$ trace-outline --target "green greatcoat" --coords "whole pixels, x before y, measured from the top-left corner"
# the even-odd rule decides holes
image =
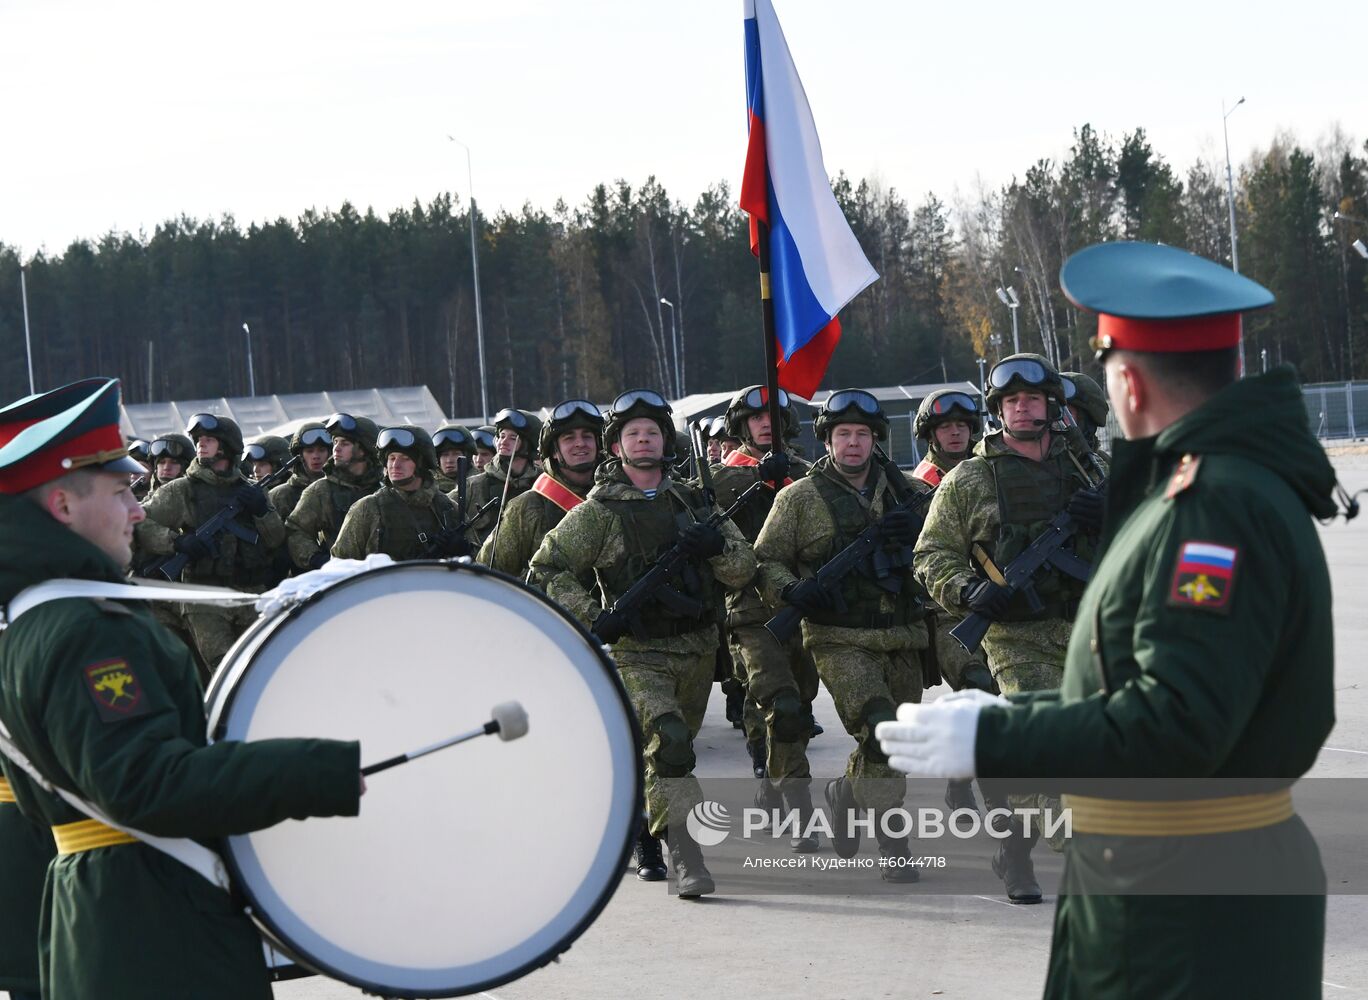
[[[0,802],[0,912],[3,916],[3,930],[0,934],[0,990],[29,992],[36,995],[39,991],[39,950],[38,935],[41,901],[47,866],[56,851],[48,828],[23,815],[16,803]]]
[[[977,729],[977,772],[982,777],[1053,778],[1065,794],[1092,778],[1171,778],[1258,779],[1268,788],[1286,788],[1309,769],[1333,723],[1331,581],[1311,517],[1332,515],[1333,469],[1307,427],[1301,392],[1289,368],[1229,386],[1152,439],[1118,443],[1113,458],[1103,556],[1083,597],[1059,691],[1019,695],[1013,707],[984,709]],[[1315,846],[1299,816],[1252,831],[1184,837],[1126,837],[1075,832],[1069,846],[1056,916],[1046,997],[1058,998],[1319,997],[1324,937],[1324,877]],[[1273,875],[1299,886],[1304,895],[1118,895],[1118,889],[1145,890],[1177,870],[1193,885],[1217,872],[1236,890]],[[1230,580],[1214,576],[1201,589],[1177,559],[1192,540],[1236,551]],[[1136,797],[1140,792],[1112,787],[1107,798]],[[1196,467],[1181,468],[1185,454],[1200,459]]]
[[[210,845],[219,837],[265,828],[285,819],[358,814],[359,744],[320,740],[279,740],[207,744],[203,695],[189,650],[154,621],[142,604],[71,598],[39,605],[10,626],[0,639],[0,716],[23,751],[48,779],[91,801],[119,823],[162,837],[190,837]],[[40,932],[42,987],[47,1000],[269,999],[271,994],[259,936],[230,896],[167,855],[143,844],[124,844],[56,857],[47,871]],[[104,554],[24,498],[0,497],[0,602],[45,579],[64,576],[121,583],[125,576]],[[82,820],[86,817],[42,790],[15,767],[6,768],[23,812],[48,827]],[[101,686],[111,670],[121,676],[119,686]]]

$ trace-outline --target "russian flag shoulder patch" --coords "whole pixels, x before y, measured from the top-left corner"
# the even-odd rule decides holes
[[[1182,544],[1177,558],[1168,601],[1170,606],[1194,607],[1221,613],[1228,613],[1239,560],[1239,549],[1200,540],[1189,540]]]

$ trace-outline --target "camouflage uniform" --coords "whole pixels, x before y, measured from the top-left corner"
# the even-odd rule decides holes
[[[510,501],[505,511],[496,537],[492,532],[484,541],[477,558],[478,562],[519,578],[526,577],[532,559],[547,533],[558,525],[569,512],[556,501],[536,490],[528,490]],[[548,472],[541,474],[582,500],[589,493],[590,487],[577,487]]]
[[[288,480],[272,489],[269,494],[271,503],[283,521],[288,519],[298,504],[306,488],[313,483],[322,479],[325,473],[311,474],[306,471],[302,463],[294,468]]]
[[[502,467],[503,458],[499,458],[489,463],[483,472],[469,478],[467,492],[467,516],[471,517],[477,511],[495,497],[503,497],[508,474]],[[522,473],[514,476],[507,486],[506,504],[530,490],[539,473],[529,458]],[[498,519],[499,511],[498,506],[470,524],[472,539],[477,545],[482,545],[491,534]]]
[[[174,540],[180,532],[192,531],[220,509],[247,480],[236,467],[221,475],[196,459],[192,461],[185,476],[160,487],[146,503],[146,519],[134,528],[141,550],[155,556],[174,554]],[[218,550],[213,556],[189,563],[181,577],[184,582],[225,586],[258,593],[268,586],[274,573],[270,549],[283,543],[286,531],[277,512],[269,507],[265,515],[254,518],[240,512],[238,522],[257,531],[260,543],[251,546],[225,530],[214,539]],[[257,618],[253,606],[188,605],[183,612],[185,622],[204,663],[212,671],[238,637]]]
[[[434,548],[438,534],[455,528],[458,520],[455,504],[433,484],[429,476],[416,491],[408,491],[393,487],[386,479],[376,492],[357,501],[348,512],[331,550],[334,558],[363,559],[371,553],[383,553],[398,561],[438,557],[441,553]]]
[[[857,805],[880,812],[900,806],[906,789],[905,776],[890,768],[873,735],[877,722],[894,718],[897,704],[920,701],[922,690],[921,653],[928,645],[927,632],[910,586],[898,595],[852,591],[858,602],[875,611],[859,624],[845,624],[855,616],[831,611],[821,622],[805,618],[802,625],[803,644],[812,653],[820,679],[831,693],[842,723],[856,742],[845,772]],[[838,497],[844,509],[862,511],[860,528],[881,518],[894,503],[885,473],[879,465],[870,466],[868,499],[849,485],[827,456],[816,462],[807,476],[779,493],[755,545],[760,567],[757,582],[770,607],[782,607],[782,589],[801,578],[809,578],[853,538],[854,524],[839,527],[829,497]],[[857,571],[846,578],[845,589],[873,586]],[[906,479],[910,489],[920,492],[928,489],[923,482]]]
[[[709,615],[715,583],[736,588],[751,580],[756,564],[751,548],[734,524],[723,522],[724,552],[694,567],[705,617],[696,619],[670,616],[656,601],[643,611],[640,624],[653,636],[641,639],[629,632],[613,646],[613,654],[643,730],[647,810],[651,834],[663,837],[669,824],[682,822],[702,791],[693,773],[695,758],[692,742],[701,727],[712,682],[717,635],[715,620]],[[598,468],[595,485],[588,497],[547,534],[532,561],[530,579],[589,627],[606,606],[611,606],[654,560],[658,547],[646,539],[677,537],[679,523],[703,520],[700,493],[665,476],[652,499],[631,483],[615,459]],[[581,581],[594,578],[604,601],[602,605]]]
[[[291,560],[301,570],[312,568],[311,563],[319,553],[328,555],[352,504],[375,491],[380,485],[381,471],[372,464],[359,476],[338,468],[329,460],[324,477],[306,487],[287,521],[287,543]]]

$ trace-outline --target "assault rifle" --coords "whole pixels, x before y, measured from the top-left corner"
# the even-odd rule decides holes
[[[235,520],[243,508],[240,502],[234,495],[223,506],[194,530],[193,534],[208,545],[211,550],[217,551],[217,536],[225,530],[249,545],[259,544],[259,534],[253,529]],[[177,552],[151,564],[141,573],[145,578],[159,575],[170,581],[177,581],[190,561],[190,557],[184,553]],[[266,493],[272,488],[287,480],[293,469],[301,460],[301,456],[292,456],[280,469],[256,483],[250,484]]]

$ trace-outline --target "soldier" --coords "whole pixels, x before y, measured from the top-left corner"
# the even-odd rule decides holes
[[[1062,372],[1061,377],[1069,412],[1082,431],[1088,446],[1105,464],[1109,462],[1109,457],[1098,449],[1098,430],[1106,426],[1109,410],[1105,393],[1095,380],[1085,374],[1076,372]]]
[[[433,433],[433,442],[438,462],[438,468],[434,473],[434,481],[440,491],[450,493],[456,489],[457,485],[456,479],[459,457],[465,455],[472,463],[477,453],[474,439],[467,428],[454,424],[444,424]]]
[[[248,443],[243,452],[244,461],[251,466],[246,475],[254,482],[258,482],[274,474],[288,462],[291,456],[290,443],[283,438],[275,435],[263,435]]]
[[[149,455],[149,442],[140,438],[129,439],[127,450],[129,456],[142,467],[143,472],[132,474],[132,489],[134,497],[141,502],[145,497],[150,487],[151,461]]]
[[[160,487],[146,503],[146,519],[136,528],[140,549],[153,556],[182,553],[191,559],[181,577],[184,582],[225,586],[259,593],[275,582],[271,550],[285,541],[285,528],[264,491],[247,481],[237,466],[244,446],[239,427],[232,419],[203,412],[192,416],[186,432],[195,445],[196,455],[184,477]],[[240,634],[257,618],[254,607],[199,604],[184,607],[184,619],[204,664],[212,671]],[[241,528],[256,532],[255,544],[226,529],[210,542],[197,537],[194,530],[234,499],[242,508],[233,521]]]
[[[332,438],[321,421],[306,421],[297,429],[291,439],[289,449],[291,454],[300,458],[300,462],[293,469],[290,478],[270,491],[271,502],[283,520],[288,520],[306,488],[323,477],[326,464],[331,453]]]
[[[809,853],[817,849],[816,835],[806,836],[813,810],[810,791],[811,775],[806,749],[813,725],[812,704],[819,690],[816,666],[798,634],[782,647],[763,626],[772,615],[754,581],[727,593],[726,624],[728,642],[745,698],[745,716],[758,720],[758,732],[752,735],[751,718],[745,718],[748,745],[761,782],[755,805],[770,812],[782,806],[797,815],[801,832],[789,844],[796,852]],[[741,390],[732,399],[725,415],[728,432],[743,443],[712,471],[719,504],[728,507],[755,482],[791,484],[790,472],[800,477],[808,470],[806,464],[792,459],[782,449],[773,453],[767,389],[757,385]],[[755,543],[776,496],[771,487],[762,492],[732,519],[749,542]],[[790,402],[788,393],[780,389],[779,402],[786,415]]]
[[[532,558],[546,534],[560,522],[568,512],[581,503],[594,483],[594,472],[603,459],[602,446],[603,417],[594,404],[583,399],[570,399],[555,405],[541,430],[538,451],[545,469],[534,482],[531,490],[510,501],[497,531],[485,541],[478,558],[481,563],[520,578],[525,577]]]
[[[1065,791],[1072,818],[1045,991],[1047,997],[1320,997],[1325,928],[1325,877],[1314,841],[1293,808],[1288,786],[1311,767],[1334,722],[1332,592],[1319,532],[1311,520],[1335,516],[1336,474],[1308,426],[1302,392],[1290,367],[1240,380],[1237,375],[1241,312],[1272,304],[1268,290],[1216,264],[1171,247],[1120,241],[1087,248],[1065,262],[1060,282],[1072,303],[1099,312],[1096,340],[1123,435],[1115,448],[1101,558],[1081,602],[1060,688],[1003,701],[980,695],[907,708],[880,735],[896,766],[921,775],[1044,778]],[[1249,432],[1251,414],[1277,431],[1277,447]],[[1178,794],[1153,779],[1185,779]],[[1232,796],[1232,778],[1258,779],[1241,787]]]
[[[911,549],[921,523],[910,511],[891,512],[900,495],[926,491],[925,483],[901,476],[903,483],[890,483],[886,465],[874,461],[875,441],[888,438],[888,420],[874,396],[861,389],[833,391],[816,416],[815,431],[828,450],[804,478],[780,491],[755,545],[760,565],[757,583],[770,606],[791,605],[803,611],[802,638],[849,734],[857,741],[844,774],[828,783],[825,796],[831,811],[833,844],[840,857],[852,858],[859,848],[860,829],[851,822],[855,810],[872,810],[884,881],[917,882],[917,869],[904,863],[911,855],[906,835],[894,836],[881,817],[902,804],[906,786],[902,775],[890,769],[874,738],[875,725],[893,717],[897,703],[920,700],[923,684],[920,654],[929,642],[911,577]],[[827,592],[812,576],[872,524],[882,521],[883,558],[843,578],[837,594]]]
[[[223,741],[207,747],[202,690],[188,651],[153,622],[137,601],[74,597],[40,604],[11,622],[0,645],[0,716],[18,748],[46,780],[99,807],[115,822],[149,835],[207,842],[310,816],[357,815],[361,788],[358,744],[324,740]],[[41,955],[42,994],[50,999],[194,997],[200,1000],[271,1000],[260,934],[231,896],[164,852],[76,810],[10,762],[5,764],[8,780],[23,814],[51,829],[59,853],[46,868]],[[144,515],[128,488],[128,461],[118,435],[118,390],[114,380],[90,379],[0,409],[0,601],[9,602],[22,590],[56,577],[123,584],[135,526]],[[33,939],[14,911],[5,910],[4,942]],[[6,873],[16,845],[5,838]],[[175,495],[179,479],[161,491]],[[15,437],[25,427],[42,432]]]
[[[1064,403],[1062,384],[1055,369],[1040,355],[1023,354],[1001,359],[988,373],[987,404],[1001,425],[976,444],[975,455],[947,474],[938,488],[917,547],[917,575],[939,606],[955,617],[978,611],[994,621],[981,644],[995,683],[1005,695],[1058,687],[1073,620],[1084,582],[1050,565],[1033,582],[1043,607],[1033,611],[1026,594],[1009,595],[992,577],[1025,549],[1060,511],[1067,509],[1082,529],[1071,545],[1083,561],[1091,558],[1101,521],[1102,500],[1062,436],[1051,432]],[[1040,828],[1028,830],[1018,817],[1009,836],[1002,841],[992,867],[1004,880],[1010,902],[1038,903],[1041,897],[1030,856]],[[1057,799],[1017,800],[1013,804],[1057,808]],[[1001,796],[980,784],[994,808],[1002,804]],[[1062,840],[1050,845],[1061,850]]]
[[[325,423],[325,429],[332,439],[332,459],[324,468],[324,478],[306,487],[287,523],[287,544],[291,560],[299,570],[319,569],[327,560],[347,513],[356,501],[374,492],[379,487],[382,471],[376,449],[378,427],[369,419],[336,412]]]
[[[475,543],[480,546],[489,537],[502,514],[502,506],[531,488],[539,473],[532,463],[532,458],[537,452],[541,430],[541,420],[529,412],[507,408],[497,414],[495,420],[497,458],[485,465],[483,472],[471,479],[468,489],[468,512],[478,511],[496,496],[501,502],[483,516],[472,521],[470,527]]]
[[[194,455],[195,448],[189,437],[178,433],[167,433],[154,438],[149,445],[149,458],[152,463],[152,472],[149,482],[148,496],[150,496],[161,486],[184,475]]]
[[[667,840],[681,898],[695,898],[715,890],[697,842],[683,828],[688,813],[703,797],[694,770],[693,740],[701,727],[712,682],[717,634],[717,586],[738,587],[750,579],[756,567],[750,546],[732,523],[710,526],[701,493],[667,476],[674,433],[671,407],[659,393],[640,388],[621,394],[612,404],[605,427],[605,440],[614,457],[599,467],[591,494],[546,535],[532,562],[531,579],[610,645],[644,734],[646,798],[649,836]],[[654,561],[678,542],[691,557],[668,601],[652,600],[629,622],[611,608]],[[638,865],[650,869],[649,843],[638,842]],[[602,604],[583,584],[595,578]]]
[[[470,555],[470,547],[461,529],[455,505],[432,481],[437,461],[430,436],[419,427],[392,427],[381,430],[376,442],[386,474],[378,490],[351,505],[331,551],[335,558],[362,559],[373,553],[385,553],[396,561]]]
[[[483,472],[489,463],[495,457],[497,445],[495,428],[491,425],[482,425],[472,433],[476,448],[474,462],[475,472]]]

